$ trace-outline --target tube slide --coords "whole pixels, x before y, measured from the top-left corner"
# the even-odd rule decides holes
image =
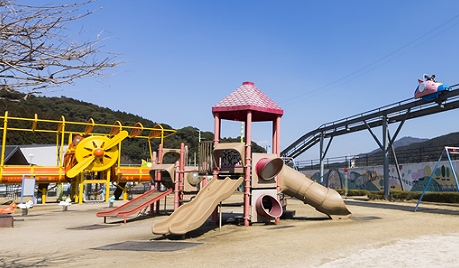
[[[288,166],[284,165],[278,176],[280,180],[280,192],[293,197],[300,199],[306,204],[313,206],[316,210],[325,214],[334,219],[342,219],[350,217],[351,213],[347,208],[340,194],[333,189],[327,188],[308,178],[303,174],[293,169]]]
[[[169,233],[181,235],[198,228],[206,221],[220,202],[230,197],[243,181],[243,177],[236,179],[232,179],[228,177],[222,180],[214,178],[202,189],[192,201],[181,206],[172,213],[166,220],[152,225],[152,234],[160,234],[164,235]]]

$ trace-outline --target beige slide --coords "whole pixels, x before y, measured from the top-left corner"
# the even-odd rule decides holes
[[[232,179],[228,177],[224,179],[212,179],[197,195],[192,201],[181,206],[176,210],[164,221],[153,224],[152,229],[152,234],[160,234],[164,235],[169,233],[181,235],[198,228],[206,221],[220,202],[230,197],[243,181],[243,177],[239,177],[238,179]]]
[[[278,176],[280,180],[280,192],[303,201],[304,203],[312,206],[318,211],[323,213],[334,219],[342,219],[350,217],[351,213],[347,208],[340,194],[335,190],[325,187],[310,179],[300,172],[293,169],[286,165],[284,165]]]

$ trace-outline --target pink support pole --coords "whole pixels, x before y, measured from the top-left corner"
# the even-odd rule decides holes
[[[160,189],[160,183],[158,182],[153,181],[151,185],[150,190],[152,190],[156,188],[156,191],[159,191]],[[156,164],[156,159],[157,155],[156,152],[153,152],[152,155],[152,160],[151,158],[152,165],[155,164]],[[152,203],[150,206],[150,215],[153,216],[155,209],[154,207],[155,203]],[[157,205],[159,209],[159,199],[156,203],[157,203]],[[159,212],[158,210],[157,213]]]
[[[181,143],[180,151],[179,174],[178,182],[179,184],[179,199],[180,201],[183,200],[184,182],[184,175],[185,157],[185,147],[184,143]]]
[[[219,143],[220,131],[220,119],[219,114],[215,114],[214,117],[214,148]],[[213,178],[218,178],[218,168],[220,167],[214,167],[213,172]]]
[[[280,157],[280,116],[278,116],[274,122],[273,120],[273,144],[272,149],[273,147],[273,153]],[[280,198],[279,194],[280,190],[280,176],[276,176],[276,189],[278,194],[277,198],[280,203]],[[276,217],[274,222],[279,223],[280,221],[280,217]]]
[[[246,148],[246,159],[244,187],[244,226],[249,226],[250,222],[249,223],[250,211],[250,203],[251,181],[251,164],[252,166],[251,159],[251,139],[252,117],[252,112],[248,110],[247,114],[246,127],[246,142],[245,140]]]
[[[220,123],[220,119],[219,114],[215,114],[214,117],[214,148],[219,142],[220,132],[220,128],[221,124]],[[218,217],[218,213],[217,208],[213,211],[211,218],[211,221],[214,226],[216,225]],[[215,166],[213,170],[213,179],[218,179],[219,167]]]
[[[178,180],[177,178],[174,184],[174,211],[178,209],[179,205],[179,185]],[[176,163],[175,173],[174,176],[175,178],[180,177],[176,175],[179,173],[179,166],[178,168],[179,163]]]
[[[275,152],[279,157],[280,151],[280,135],[281,123],[281,118],[279,115],[276,119],[276,124],[275,122],[276,128],[276,133],[275,137],[277,142],[276,143],[276,152]]]
[[[163,152],[163,145],[161,144],[159,144],[158,151],[158,158],[157,163],[160,164],[162,163],[163,159],[162,160]],[[161,177],[161,173],[160,171],[156,171],[156,177],[155,175],[156,180],[156,184],[157,190],[160,189],[161,182],[160,184]],[[159,199],[156,203],[156,214],[159,214],[160,208],[160,201]]]

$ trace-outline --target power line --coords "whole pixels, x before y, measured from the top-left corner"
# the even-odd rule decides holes
[[[459,22],[454,23],[448,27],[441,30],[440,29],[458,18],[459,14],[430,30],[418,37],[386,55],[354,71],[323,86],[316,88],[305,93],[288,99],[280,102],[280,103],[285,104],[291,104],[300,101],[305,97],[312,94],[320,92],[321,93],[332,90],[337,87],[347,83],[360,77],[374,70],[391,61],[396,59],[410,51],[415,48],[421,45],[439,35],[445,32],[459,23]],[[422,42],[417,42],[422,40]],[[413,46],[410,48],[408,47]]]

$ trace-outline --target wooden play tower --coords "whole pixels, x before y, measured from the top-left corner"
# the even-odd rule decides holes
[[[279,157],[280,149],[280,119],[283,114],[283,110],[275,103],[255,86],[253,82],[243,82],[241,86],[211,108],[214,118],[214,149],[218,151],[221,131],[221,120],[239,121],[244,123],[245,127],[245,135],[244,146],[245,152],[243,152],[245,159],[242,159],[244,171],[244,226],[249,226],[250,222],[250,208],[251,210],[250,200],[254,193],[251,193],[251,174],[253,161],[251,148],[252,140],[252,122],[272,122],[272,153]],[[276,196],[279,189],[279,182],[277,179],[275,188]],[[218,176],[218,169],[215,168],[213,174],[215,178]]]

